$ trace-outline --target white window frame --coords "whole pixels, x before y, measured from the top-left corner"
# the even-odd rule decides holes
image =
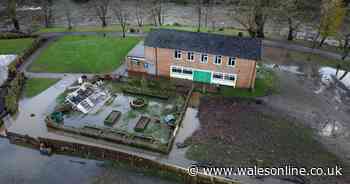
[[[178,74],[182,74],[183,70],[182,71],[182,67],[172,66],[171,68],[171,72],[174,73]],[[173,69],[180,70],[180,72],[174,72]]]
[[[235,67],[237,59],[236,57],[229,57],[228,61],[227,66],[234,67]],[[231,63],[233,60],[233,66]]]
[[[187,52],[187,61],[194,62],[195,60],[195,53],[193,52]]]
[[[222,61],[222,56],[220,55],[215,55],[214,59],[213,64],[217,65],[221,65]],[[220,61],[220,63],[218,62],[216,61]],[[220,59],[219,60],[219,58],[220,58]]]
[[[209,59],[209,58],[208,54],[201,54],[201,56],[200,63],[207,64]],[[206,58],[205,62],[204,60],[203,62],[203,58]]]
[[[189,68],[183,67],[182,70],[182,74],[185,75],[193,75],[193,74],[193,70]],[[184,70],[187,70],[192,72],[191,74],[184,73]]]
[[[180,50],[175,50],[174,53],[174,59],[179,60],[183,59],[182,58],[182,51]],[[178,58],[178,56],[179,56],[179,57]]]
[[[213,79],[216,80],[224,80],[224,73],[218,72],[214,72],[213,74]],[[221,78],[215,78],[214,76],[216,75],[220,75],[223,77]]]
[[[234,74],[225,74],[223,80],[230,81],[236,81],[236,75]],[[225,79],[226,75],[228,77],[234,77],[234,80]]]

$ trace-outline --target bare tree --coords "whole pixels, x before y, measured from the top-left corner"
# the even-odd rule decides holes
[[[197,15],[197,32],[201,32],[202,17],[204,6],[204,0],[195,0],[195,11]]]
[[[137,23],[138,26],[141,27],[143,26],[144,22],[144,18],[146,13],[145,12],[145,7],[143,7],[145,3],[144,0],[136,0],[135,3],[135,16]]]
[[[42,11],[44,19],[44,24],[46,28],[50,27],[53,21],[53,0],[41,0]]]
[[[216,0],[206,0],[205,4],[204,5],[204,12],[203,10],[204,18],[204,25],[207,29],[208,25],[209,19],[212,19],[212,14],[214,7],[216,3]],[[215,20],[210,20],[213,21]]]
[[[20,30],[20,26],[17,16],[17,1],[15,0],[8,0],[7,7],[7,9],[8,15],[11,20],[15,30],[18,31]]]
[[[73,28],[72,13],[72,9],[70,5],[69,4],[70,0],[63,0],[62,5],[63,5],[62,9],[63,7],[65,17],[67,22],[68,29],[71,30]]]
[[[150,11],[152,17],[154,21],[155,25],[159,25],[159,26],[163,25],[164,21],[164,1],[166,0],[151,0],[151,3],[152,7]]]
[[[279,2],[278,8],[274,11],[276,19],[276,22],[280,22],[283,23],[287,22],[288,26],[288,35],[287,39],[290,40],[294,40],[294,37],[295,33],[303,23],[313,22],[315,18],[318,13],[317,14],[318,5],[317,8],[313,4],[318,4],[315,0],[307,0],[309,1],[301,0],[285,0]]]
[[[96,15],[100,20],[102,24],[102,27],[106,27],[107,25],[107,20],[108,12],[111,0],[91,0],[91,6],[94,8]]]
[[[230,10],[231,16],[245,28],[252,37],[256,36],[262,38],[266,37],[265,36],[264,29],[268,18],[277,6],[276,0],[238,0],[238,4],[232,9],[234,10]]]
[[[123,34],[123,38],[125,38],[129,20],[129,13],[127,8],[120,0],[116,0],[115,4],[114,2],[114,6],[113,10],[116,17],[117,18],[120,25],[122,29]]]
[[[319,28],[319,35],[321,38],[321,40],[318,47],[322,47],[325,41],[328,37],[335,36],[341,27],[345,17],[346,13],[346,9],[345,9],[343,0],[324,0],[322,1],[321,10],[321,18]]]
[[[237,6],[236,6],[230,10],[229,11],[229,15],[235,20],[248,32],[251,37],[256,37],[257,27],[255,23],[255,18],[254,7],[252,6],[243,6],[239,5]]]

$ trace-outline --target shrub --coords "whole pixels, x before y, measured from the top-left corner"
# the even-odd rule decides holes
[[[178,27],[183,26],[179,23],[175,22],[174,21],[173,26],[177,26]]]

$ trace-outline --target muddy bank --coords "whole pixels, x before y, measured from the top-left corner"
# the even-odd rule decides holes
[[[295,167],[329,167],[339,165],[344,168],[344,177],[305,177],[304,180],[314,184],[345,183],[350,181],[350,174],[346,171],[349,166],[344,163],[334,154],[329,151],[320,143],[315,139],[313,131],[292,118],[288,118],[268,106],[264,104],[258,104],[254,101],[233,98],[211,97],[207,97],[202,99],[199,111],[200,129],[195,132],[191,138],[186,140],[192,145],[186,154],[190,159],[212,163],[216,166],[231,166],[252,167],[255,165],[263,167],[282,167],[286,165],[291,165]],[[283,183],[286,178],[281,177],[276,179]],[[279,183],[275,180],[274,182],[266,182],[268,183]]]

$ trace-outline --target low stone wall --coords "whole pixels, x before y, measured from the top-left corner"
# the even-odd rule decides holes
[[[26,146],[31,146],[32,148],[39,149],[39,144],[44,143],[48,147],[52,148],[53,152],[59,154],[63,154],[76,156],[93,159],[102,160],[121,161],[129,164],[133,167],[145,169],[150,169],[157,170],[163,173],[167,173],[176,175],[180,179],[185,183],[194,184],[237,184],[239,183],[220,177],[212,177],[201,174],[199,174],[196,176],[189,176],[186,168],[182,168],[171,164],[164,163],[154,160],[143,158],[142,157],[126,153],[99,147],[82,144],[63,141],[44,138],[37,138],[37,139],[27,136],[25,136],[8,132],[8,138],[11,143]]]

